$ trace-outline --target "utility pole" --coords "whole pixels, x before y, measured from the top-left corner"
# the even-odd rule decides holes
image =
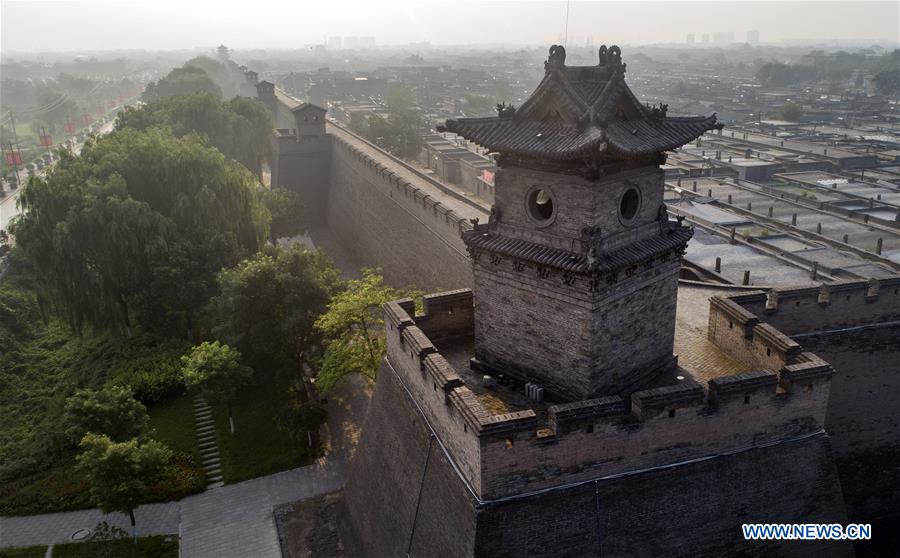
[[[16,188],[21,187],[20,177],[18,170],[19,146],[13,112],[9,110],[10,121],[13,135],[13,139],[15,143],[15,151],[13,148],[13,142],[9,142],[11,155],[14,165],[13,163],[16,179]]]
[[[47,134],[45,128],[41,125],[41,143],[46,143],[45,147],[47,148],[48,155],[50,155],[52,161],[51,143],[45,139],[49,137]]]
[[[8,141],[9,149],[10,159],[14,168],[15,175],[16,179],[16,188],[21,187],[18,169],[18,153],[13,147],[13,143]]]

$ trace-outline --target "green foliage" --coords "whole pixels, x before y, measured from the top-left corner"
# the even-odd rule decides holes
[[[168,97],[202,91],[210,93],[218,97],[222,97],[222,90],[210,77],[204,69],[194,66],[173,69],[170,73],[156,82],[150,82],[146,87],[142,97],[143,102],[151,102]]]
[[[818,78],[819,72],[815,66],[795,65],[791,65],[774,62],[770,62],[762,65],[757,72],[756,79],[766,86],[784,86],[813,81]]]
[[[85,479],[75,468],[74,462],[70,462],[52,469],[28,475],[0,484],[0,515],[8,516],[36,514],[89,508],[93,507]]]
[[[269,159],[271,150],[269,138],[273,125],[272,118],[267,109],[260,102],[240,97],[236,97],[227,102],[212,94],[205,92],[194,93],[169,97],[139,106],[128,107],[117,117],[116,129],[130,128],[143,131],[153,127],[168,126],[176,137],[182,137],[193,132],[204,135],[212,146],[216,147],[227,157],[243,164],[255,174],[260,175],[263,163]]]
[[[280,188],[264,188],[259,190],[261,201],[268,210],[271,216],[270,235],[270,240],[274,243],[278,238],[291,237],[303,231],[305,227],[304,210],[300,195],[296,192]]]
[[[269,381],[243,388],[234,404],[234,413],[240,417],[241,427],[234,434],[229,434],[228,410],[222,405],[213,406],[213,413],[217,442],[221,458],[222,475],[224,483],[233,483],[308,464],[311,453],[303,434],[299,439],[278,427],[278,417],[293,400],[290,375],[280,375]]]
[[[106,435],[115,442],[122,442],[142,434],[146,428],[149,420],[145,406],[134,399],[130,390],[120,386],[113,386],[100,390],[79,390],[72,396],[67,399],[65,410],[65,421],[68,426],[67,433],[73,441],[79,441],[89,432]]]
[[[253,372],[251,368],[240,363],[241,353],[237,350],[225,344],[216,341],[202,343],[193,348],[190,354],[183,357],[185,383],[190,388],[197,388],[208,402],[217,404],[233,402],[239,389],[251,379]]]
[[[106,513],[116,511],[130,514],[134,524],[133,509],[142,502],[148,486],[159,480],[164,467],[171,457],[173,453],[158,442],[152,440],[142,443],[135,439],[124,442],[114,442],[106,436],[88,433],[81,442],[82,453],[77,458],[78,467],[88,480],[90,494],[94,502]]]
[[[884,95],[891,95],[900,92],[900,68],[895,68],[893,69],[880,72],[874,76],[874,81],[877,91]]]
[[[244,78],[243,74],[233,62],[220,62],[212,58],[205,56],[197,56],[184,63],[182,67],[189,68],[198,68],[204,70],[206,73],[220,89],[224,97],[229,98],[238,94],[240,85]]]
[[[394,86],[386,93],[384,101],[386,106],[390,112],[397,114],[407,112],[415,105],[416,99],[414,91],[410,88],[397,85]]]
[[[217,277],[220,294],[211,299],[208,310],[213,324],[212,332],[217,338],[238,348],[252,366],[258,370],[271,370],[291,364],[297,367],[303,354],[316,340],[315,321],[324,311],[331,297],[340,287],[339,274],[321,251],[311,251],[296,243],[289,248],[269,246],[252,258],[233,268],[221,271]]]
[[[317,400],[311,400],[303,402],[295,400],[287,406],[278,417],[278,423],[280,427],[294,437],[295,440],[301,441],[311,432],[317,432],[320,426],[326,422],[328,414],[327,407]]]
[[[410,158],[417,155],[422,145],[422,133],[423,123],[421,117],[416,113],[410,112],[392,113],[385,117],[373,114],[357,116],[355,113],[351,118],[350,126],[352,130],[382,148],[398,156]]]
[[[34,546],[22,547],[0,548],[0,558],[45,558],[47,546],[43,545],[36,545]]]
[[[774,115],[776,119],[793,122],[797,122],[801,115],[801,108],[798,104],[788,101],[775,112]]]
[[[178,558],[178,542],[177,535],[168,535],[162,535],[137,538],[136,542],[131,538],[119,538],[108,541],[90,541],[78,543],[54,544],[53,553],[54,558]]]
[[[380,270],[368,268],[362,270],[363,279],[349,281],[345,290],[335,295],[329,304],[327,310],[316,322],[316,327],[326,339],[325,352],[319,364],[316,386],[323,393],[329,391],[344,378],[352,374],[362,374],[373,381],[386,350],[383,327],[382,305],[389,301],[419,295],[412,291],[400,291],[384,285]]]
[[[35,271],[36,284],[43,303],[77,330],[89,325],[101,329],[131,332],[133,322],[159,332],[190,331],[193,319],[214,291],[214,273],[256,251],[267,237],[267,216],[255,194],[256,181],[241,165],[229,161],[193,134],[178,139],[163,130],[152,129],[142,132],[126,128],[87,143],[79,157],[67,153],[47,178],[36,178],[22,190],[19,201],[24,211],[10,227],[18,247]]]

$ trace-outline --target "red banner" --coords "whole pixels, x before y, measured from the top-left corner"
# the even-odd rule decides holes
[[[40,135],[39,138],[39,142],[42,147],[51,147],[53,144],[53,140],[51,135],[47,134],[48,135]]]
[[[5,153],[7,165],[12,166],[21,166],[22,162],[21,151],[9,151]]]
[[[484,169],[482,172],[482,180],[487,183],[493,185],[494,183],[494,179],[495,175],[494,171]]]
[[[75,133],[75,125],[71,122],[66,122],[64,125],[64,129],[66,133],[71,134]]]

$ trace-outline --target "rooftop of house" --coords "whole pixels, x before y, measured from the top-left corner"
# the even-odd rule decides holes
[[[530,97],[518,108],[500,105],[496,117],[472,118],[449,120],[439,130],[453,132],[502,155],[560,161],[580,161],[598,156],[609,159],[635,158],[664,152],[682,146],[709,130],[722,128],[714,115],[676,117],[667,115],[667,105],[648,107],[639,102],[625,82],[624,76],[626,66],[621,59],[621,50],[616,46],[600,48],[598,66],[565,66],[565,48],[555,45],[550,48],[549,58],[545,64],[545,76]]]

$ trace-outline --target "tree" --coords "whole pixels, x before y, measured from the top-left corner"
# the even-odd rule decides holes
[[[801,107],[797,104],[789,101],[774,112],[775,119],[793,122],[797,122],[801,115]]]
[[[206,400],[214,404],[226,404],[228,408],[230,429],[234,434],[233,403],[239,388],[248,383],[254,372],[251,368],[240,363],[241,353],[232,347],[216,342],[204,342],[194,347],[190,355],[183,356],[185,382],[188,388],[198,389]]]
[[[116,126],[118,130],[129,128],[141,131],[156,127],[168,127],[176,137],[183,137],[191,133],[197,133],[205,136],[209,143],[228,157],[242,163],[257,176],[261,175],[262,165],[269,159],[271,147],[269,138],[273,125],[271,114],[262,104],[254,100],[238,97],[226,102],[207,92],[196,92],[188,94],[168,97],[156,101],[125,109],[117,118]]]
[[[244,166],[229,160],[193,133],[177,139],[167,130],[153,128],[142,132],[126,128],[88,142],[78,156],[67,152],[47,176],[34,178],[18,198],[23,210],[9,228],[19,250],[33,266],[42,303],[78,330],[86,326],[130,333],[134,322],[156,331],[170,333],[174,330],[190,332],[192,322],[214,292],[216,271],[231,266],[258,249],[268,237],[268,214],[256,195],[257,182]]]
[[[325,337],[325,352],[319,363],[316,385],[321,392],[327,392],[350,374],[361,374],[373,381],[376,377],[377,371],[386,349],[383,329],[384,323],[381,306],[387,302],[401,298],[419,296],[413,291],[400,291],[384,285],[380,270],[367,268],[362,270],[363,279],[349,281],[345,290],[335,295],[329,304],[327,310],[316,322],[316,327]]]
[[[275,243],[278,238],[291,237],[303,231],[305,227],[304,210],[300,195],[295,191],[279,188],[264,188],[259,190],[260,198],[263,204],[268,210],[271,217],[270,234],[270,242]]]
[[[114,386],[99,390],[78,390],[66,400],[65,419],[68,426],[67,433],[73,440],[80,441],[88,432],[105,435],[115,442],[122,442],[140,435],[146,429],[149,419],[145,406],[134,399],[130,390],[120,386]]]
[[[148,487],[158,481],[165,465],[172,456],[172,452],[158,441],[150,440],[142,443],[135,439],[122,442],[115,442],[105,435],[89,433],[81,441],[80,445],[82,452],[77,458],[77,466],[87,479],[91,496],[95,503],[106,513],[117,511],[128,514],[133,529],[135,525],[134,510],[145,497]]]
[[[290,364],[298,369],[304,352],[316,342],[317,332],[314,327],[315,321],[325,310],[331,297],[341,286],[339,275],[323,252],[309,250],[297,243],[288,248],[269,246],[252,258],[219,273],[217,278],[220,294],[211,299],[208,309],[213,325],[213,334],[219,339],[237,348],[255,370],[274,370]]]
[[[311,447],[311,433],[316,432],[327,419],[328,414],[326,406],[317,400],[301,401],[295,400],[277,416],[279,426],[286,431],[297,441],[305,437]]]
[[[218,97],[222,97],[222,90],[210,77],[204,69],[194,66],[189,66],[181,68],[176,68],[156,83],[150,82],[147,86],[142,96],[142,101],[149,102],[172,96],[186,94],[198,91],[205,91]]]

